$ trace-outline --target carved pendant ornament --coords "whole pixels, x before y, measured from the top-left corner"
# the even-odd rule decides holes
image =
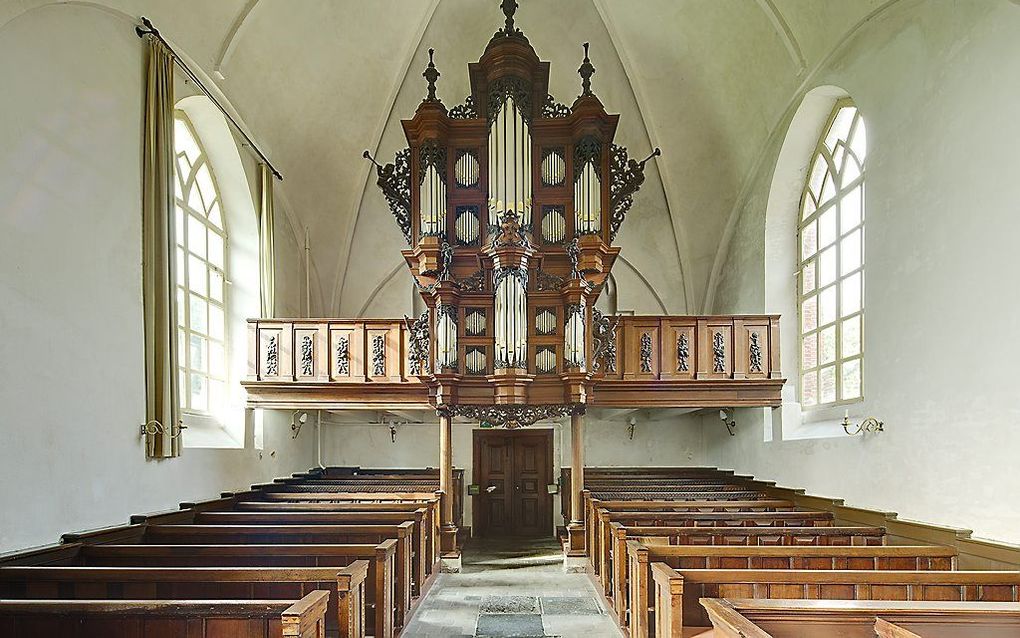
[[[301,352],[301,365],[302,375],[307,376],[312,376],[314,367],[313,362],[313,341],[311,335],[305,335],[302,337]]]
[[[716,373],[725,373],[725,338],[722,332],[715,332],[713,336],[713,356],[714,366],[713,371]]]
[[[278,371],[279,359],[279,349],[277,335],[271,335],[268,340],[266,351],[266,376],[276,376],[280,373]]]
[[[689,339],[687,333],[680,333],[677,338],[677,372],[689,372],[689,358],[690,354],[689,349]]]
[[[350,376],[350,345],[348,336],[338,336],[336,346],[336,374],[339,376]]]
[[[640,342],[640,364],[642,373],[652,373],[652,339],[650,333],[647,332],[642,334]]]
[[[762,352],[759,334],[756,332],[751,332],[750,336],[749,353],[749,371],[752,373],[763,373],[762,362]]]
[[[385,336],[381,335],[375,335],[372,339],[372,360],[373,376],[385,376],[386,370]]]
[[[583,414],[585,409],[583,404],[571,403],[567,404],[537,405],[496,405],[492,406],[460,405],[444,406],[438,410],[449,416],[459,416],[491,426],[512,429],[526,427],[543,420],[568,416],[576,414]]]

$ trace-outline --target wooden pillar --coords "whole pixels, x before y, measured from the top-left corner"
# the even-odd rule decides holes
[[[439,415],[440,427],[440,487],[441,495],[441,523],[440,546],[441,556],[452,557],[459,555],[457,547],[457,529],[454,519],[453,471],[452,454],[452,420],[450,415],[444,411],[440,411]]]
[[[570,496],[570,512],[571,520],[567,527],[569,543],[567,556],[584,556],[586,552],[585,545],[585,526],[582,493],[584,489],[584,410],[578,410],[571,414],[571,444],[572,448],[571,465]]]

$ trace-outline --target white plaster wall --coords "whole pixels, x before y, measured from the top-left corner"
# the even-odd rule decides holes
[[[738,410],[737,436],[729,437],[705,417],[706,461],[826,495],[845,498],[848,504],[900,512],[901,517],[973,529],[980,536],[1020,543],[1020,510],[1011,496],[1020,490],[1020,437],[1015,368],[1020,356],[1020,303],[1012,277],[1017,268],[1015,238],[1020,230],[1020,184],[1014,141],[1020,138],[1020,120],[1016,116],[1020,85],[1004,76],[1020,65],[1020,6],[1003,0],[945,2],[932,0],[901,2],[868,23],[807,80],[804,89],[830,84],[846,90],[862,109],[869,136],[866,254],[865,404],[850,409],[855,421],[871,414],[886,421],[886,432],[873,436],[790,440],[790,424],[776,421],[773,442],[764,443],[764,411]],[[717,296],[716,312],[748,312],[768,309],[765,303],[765,213],[773,169],[791,114],[786,114],[768,147],[737,222]],[[796,332],[795,317],[785,316],[783,331]]]
[[[629,439],[626,422],[588,419],[586,423],[585,444],[586,465],[624,466],[701,465],[703,460],[700,420],[691,416],[659,421],[649,420],[647,416],[638,416],[634,439]],[[328,465],[394,468],[437,467],[439,463],[439,423],[397,425],[396,442],[392,442],[388,426],[376,424],[329,424],[327,416],[323,428],[323,464]],[[473,482],[473,423],[453,423],[453,466],[465,469],[465,486]],[[571,441],[569,418],[560,423],[533,426],[553,430],[553,479],[558,480],[561,467],[569,467],[571,460]],[[465,497],[464,524],[471,525],[472,498]],[[555,525],[563,525],[558,494],[553,503]]]
[[[266,450],[253,449],[251,427],[246,427],[245,450],[185,449],[180,459],[146,462],[138,426],[144,421],[140,178],[144,48],[127,20],[86,6],[64,5],[31,10],[0,28],[0,83],[4,88],[0,136],[0,335],[0,513],[0,551],[56,541],[60,533],[126,522],[129,514],[176,507],[179,501],[204,498],[308,467],[314,455],[313,437],[290,438],[288,414],[266,414]]]

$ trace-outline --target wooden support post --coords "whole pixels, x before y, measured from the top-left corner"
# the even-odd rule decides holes
[[[442,504],[441,515],[440,550],[442,556],[454,558],[460,555],[457,546],[457,529],[454,520],[453,468],[452,459],[452,417],[444,411],[440,411],[439,415],[440,425],[440,486]]]
[[[585,540],[585,528],[582,493],[584,489],[584,410],[577,410],[571,416],[571,444],[572,448],[571,467],[570,499],[571,505],[570,512],[571,520],[567,527],[569,543],[567,557],[582,557],[586,555]]]

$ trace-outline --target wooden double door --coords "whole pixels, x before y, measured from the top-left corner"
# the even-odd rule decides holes
[[[552,482],[553,430],[541,430],[474,430],[473,463],[474,483],[478,485],[478,494],[474,495],[473,510],[474,534],[485,537],[507,536],[528,537],[552,536],[552,496],[547,488]]]

